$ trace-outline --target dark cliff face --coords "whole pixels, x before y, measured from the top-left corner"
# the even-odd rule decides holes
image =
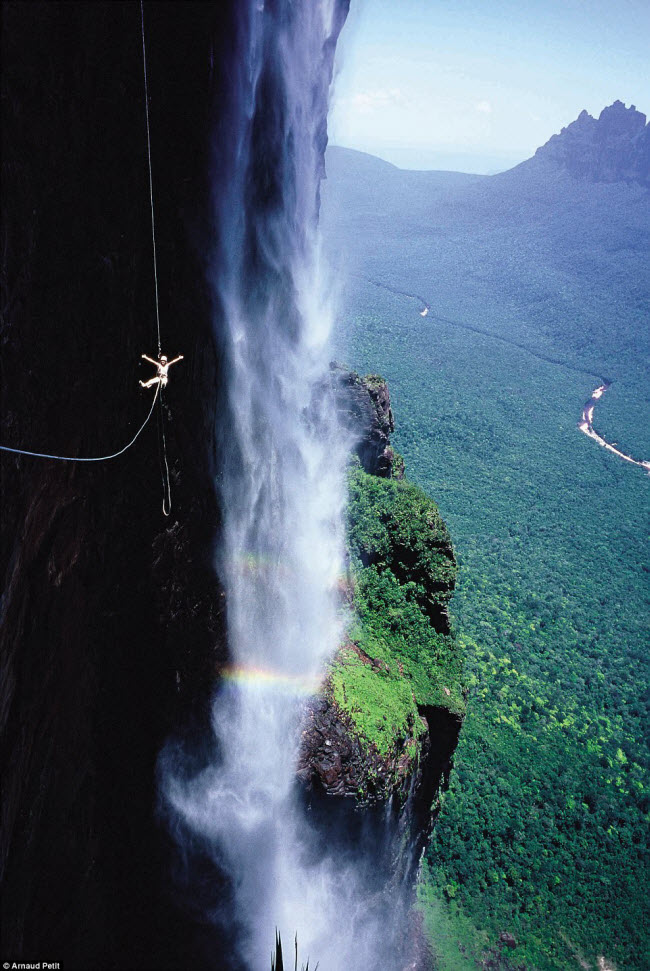
[[[190,709],[201,719],[216,662],[224,659],[222,601],[210,558],[218,520],[213,488],[214,392],[221,368],[213,346],[210,303],[204,279],[203,254],[209,240],[209,136],[232,56],[233,4],[145,4],[163,351],[186,354],[166,390],[165,413],[174,507],[168,520],[163,517],[157,422],[152,420],[134,447],[114,462],[82,465],[1,454],[3,584],[0,687],[2,781],[3,953],[12,960],[36,960],[51,953],[71,968],[175,966],[184,951],[183,930],[165,904],[166,849],[155,827],[155,758],[170,728]],[[146,415],[151,396],[136,383],[149,372],[139,355],[157,355],[139,4],[107,3],[9,3],[2,6],[2,409],[2,444],[64,455],[102,456],[126,445]]]
[[[332,364],[331,369],[340,421],[350,432],[355,441],[355,451],[365,471],[370,474],[385,477],[395,476],[400,477],[403,473],[403,464],[390,444],[390,436],[394,430],[394,420],[390,402],[390,395],[386,381],[375,375],[362,376],[337,364]]]
[[[628,181],[650,186],[650,125],[646,125],[646,116],[632,105],[629,109],[619,100],[602,110],[598,119],[593,118],[588,112],[582,111],[578,118],[536,151],[535,158],[556,163],[576,177],[595,182],[607,182]]]

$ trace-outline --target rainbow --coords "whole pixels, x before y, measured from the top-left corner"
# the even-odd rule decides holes
[[[220,674],[223,681],[231,684],[262,687],[264,689],[294,696],[308,697],[317,694],[322,684],[322,678],[317,676],[301,675],[293,675],[267,668],[249,665],[232,665],[221,669]]]
[[[230,558],[229,562],[234,573],[238,576],[264,575],[275,574],[280,577],[289,578],[296,574],[290,566],[267,554],[261,553],[255,553],[250,551],[238,554]],[[332,589],[337,588],[339,592],[346,591],[350,582],[349,575],[345,572],[340,574],[332,584]]]

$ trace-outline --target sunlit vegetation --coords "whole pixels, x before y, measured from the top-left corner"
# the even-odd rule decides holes
[[[641,891],[648,861],[647,830],[649,809],[647,727],[647,581],[643,506],[648,486],[642,472],[619,464],[577,433],[575,420],[591,379],[546,363],[524,371],[518,349],[491,349],[489,375],[484,368],[485,344],[471,343],[448,327],[435,330],[415,317],[407,301],[376,292],[374,314],[354,318],[355,366],[381,368],[389,379],[397,426],[395,440],[405,457],[407,473],[436,497],[453,536],[460,563],[460,584],[451,608],[463,641],[470,692],[468,711],[449,790],[429,849],[426,888],[421,891],[454,940],[453,959],[439,955],[440,968],[466,967],[507,929],[519,942],[511,958],[539,970],[575,967],[577,952],[592,960],[604,953],[622,968],[647,968],[647,898]],[[379,609],[374,616],[390,618],[390,610]]]
[[[417,302],[382,290],[358,277],[351,280],[341,319],[337,355],[359,371],[379,371],[388,379],[396,422],[395,444],[405,458],[407,475],[434,497],[451,532],[459,563],[459,584],[450,610],[466,652],[469,706],[449,787],[430,845],[420,894],[439,969],[473,968],[507,930],[518,942],[503,960],[540,971],[592,967],[602,954],[621,971],[645,971],[650,965],[648,896],[645,890],[649,862],[649,630],[648,477],[600,449],[576,430],[581,408],[595,386],[594,372],[615,379],[596,416],[595,425],[643,459],[650,446],[643,320],[648,291],[640,215],[634,246],[624,244],[626,214],[620,207],[606,224],[608,197],[621,207],[637,190],[605,187],[583,223],[569,236],[579,204],[553,228],[551,242],[530,230],[495,230],[504,212],[474,228],[463,211],[453,231],[436,212],[435,233],[422,217],[415,230],[397,218],[361,246],[361,229],[347,226],[365,273],[423,295],[433,304],[429,318],[419,318]],[[578,255],[589,234],[598,236],[587,257]],[[552,199],[544,197],[540,212],[548,221]],[[487,331],[486,335],[461,327],[462,322]]]
[[[356,462],[349,473],[348,537],[354,618],[349,631],[349,642],[356,647],[343,650],[330,678],[335,703],[349,715],[357,733],[375,747],[381,756],[393,754],[408,738],[417,739],[426,731],[417,706],[438,705],[460,714],[464,712],[461,648],[453,634],[435,629],[446,625],[446,611],[456,571],[449,535],[434,502],[421,489],[405,480],[386,479],[366,474]]]
[[[375,669],[362,661],[353,651],[346,650],[335,667],[332,678],[334,698],[340,709],[349,712],[356,731],[365,739],[373,744],[382,757],[391,754],[397,744],[412,733],[421,734],[423,730],[409,683],[401,675],[395,661],[392,668],[388,662],[385,668]],[[389,654],[385,644],[370,643],[368,647],[380,646],[384,655]]]

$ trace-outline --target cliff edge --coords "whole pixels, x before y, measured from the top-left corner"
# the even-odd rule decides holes
[[[456,564],[449,534],[434,502],[424,492],[403,477],[403,461],[389,444],[394,424],[387,383],[374,374],[365,378],[335,367],[341,411],[357,428],[357,449],[349,471],[349,499],[347,524],[348,568],[343,594],[352,618],[346,639],[332,664],[321,694],[309,703],[297,775],[308,790],[317,795],[346,800],[358,807],[384,805],[394,797],[402,829],[415,847],[423,845],[434,819],[436,795],[448,776],[465,709],[461,651],[449,624],[448,605],[455,585]]]

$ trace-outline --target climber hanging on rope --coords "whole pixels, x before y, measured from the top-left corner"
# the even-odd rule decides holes
[[[183,359],[183,355],[180,355],[170,361],[162,354],[157,361],[143,354],[142,358],[154,365],[157,369],[157,374],[146,382],[140,381],[140,385],[144,388],[148,388],[159,383],[161,388],[166,387],[168,382],[168,373],[169,367]]]
[[[143,354],[142,357],[156,367],[156,375],[146,382],[140,381],[140,385],[144,388],[156,387],[147,416],[129,442],[118,451],[103,456],[63,456],[10,447],[0,444],[0,451],[37,458],[78,463],[103,462],[117,458],[123,455],[133,446],[142,433],[152,417],[156,404],[160,400],[161,462],[164,466],[163,477],[163,514],[169,516],[171,509],[171,498],[169,468],[167,458],[164,420],[162,408],[162,389],[167,386],[169,367],[183,359],[183,354],[170,361],[161,353],[161,335],[159,305],[154,205],[149,117],[149,103],[146,56],[144,13],[144,2],[140,0],[145,113],[151,218],[152,247],[157,339],[159,359],[155,360]]]

